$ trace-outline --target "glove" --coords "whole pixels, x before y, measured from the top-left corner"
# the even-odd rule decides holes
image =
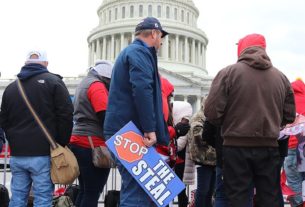
[[[176,124],[174,128],[175,128],[176,134],[176,136],[177,138],[181,136],[185,136],[188,132],[190,128],[190,124],[188,123],[184,123],[180,122]]]

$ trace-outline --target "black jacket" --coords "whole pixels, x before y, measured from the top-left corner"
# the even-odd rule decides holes
[[[33,74],[31,70],[25,76],[21,76],[26,73],[21,72],[18,76],[20,78],[26,94],[34,109],[44,124],[48,129],[50,133],[60,145],[66,145],[69,141],[73,124],[72,120],[73,106],[67,89],[64,83],[59,76],[49,73],[43,66],[36,64],[30,64],[23,67],[22,71],[28,68],[32,69],[36,67],[37,69]],[[0,125],[4,130],[10,146],[12,156],[42,156],[50,154],[50,146],[41,130],[23,100],[18,90],[16,81],[15,81],[8,85],[3,94],[0,117]],[[40,69],[44,71],[40,73],[36,72]]]

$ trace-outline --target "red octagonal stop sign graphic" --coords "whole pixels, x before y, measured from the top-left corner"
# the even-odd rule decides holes
[[[131,131],[130,131],[121,135],[122,139],[120,145],[115,145],[116,150],[120,159],[124,160],[130,163],[134,162],[138,160],[142,159],[144,153],[145,154],[147,151],[147,149],[143,142],[143,140],[142,136]]]

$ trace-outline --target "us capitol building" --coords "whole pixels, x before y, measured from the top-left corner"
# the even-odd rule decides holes
[[[159,64],[159,70],[162,76],[168,79],[175,86],[174,99],[177,100],[187,101],[192,104],[195,113],[200,108],[201,102],[201,98],[208,93],[212,78],[208,76],[206,65],[206,52],[208,41],[206,34],[196,26],[199,13],[192,0],[104,0],[97,11],[99,23],[90,33],[87,39],[89,51],[88,56],[88,65],[93,66],[96,59],[106,59],[114,62],[120,51],[133,41],[135,27],[140,20],[148,16],[152,16],[159,19],[164,29],[170,33],[164,38],[162,47],[159,52],[158,56]],[[82,78],[82,76],[72,78],[63,78],[71,95],[74,95],[76,87]],[[0,83],[1,96],[3,91],[7,84]]]

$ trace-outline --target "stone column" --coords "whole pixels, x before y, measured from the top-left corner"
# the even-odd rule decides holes
[[[174,36],[172,36],[170,43],[171,43],[170,48],[171,46],[171,55],[170,53],[171,57],[170,55],[172,61],[176,60],[175,56],[176,52],[175,49],[175,45]]]
[[[192,42],[192,46],[191,59],[191,63],[194,64],[195,64],[195,40],[193,37]]]
[[[185,36],[185,43],[184,47],[185,45],[184,52],[184,62],[187,63],[189,62],[188,55],[189,57],[188,44],[188,38],[189,37]]]
[[[106,48],[107,44],[106,40],[106,36],[104,36],[103,39],[103,43],[102,48],[103,46],[102,51],[102,59],[104,59],[105,60],[107,56],[106,55]]]
[[[91,46],[92,48],[91,43],[88,43],[88,55],[89,53],[88,58],[88,65],[90,68],[91,64],[91,57],[92,55]]]
[[[96,41],[92,41],[91,45],[92,43],[91,51],[91,55],[92,53],[91,58],[91,65],[94,65],[95,59],[95,53]]]
[[[202,64],[203,68],[206,69],[206,46],[202,44],[203,46],[203,53],[202,57],[203,55],[202,59],[203,63]]]
[[[195,113],[200,110],[201,106],[201,96],[197,96],[196,105],[196,112]]]
[[[116,37],[118,38],[115,38],[115,59],[117,57],[120,52],[120,38]]]
[[[96,53],[96,59],[101,59],[101,50],[100,39],[97,39]]]
[[[114,43],[114,35],[111,35],[111,45],[110,52],[111,50],[110,54],[111,52],[110,60],[113,61],[114,59],[114,50],[115,52]]]
[[[175,43],[176,45],[175,49],[176,53],[175,51],[175,57],[176,61],[179,61],[179,35],[176,35],[176,39]]]
[[[121,33],[121,37],[120,48],[121,52],[124,48],[124,33]]]
[[[201,66],[201,61],[200,50],[200,46],[201,44],[198,40],[197,49],[197,58],[196,56],[197,60],[196,64],[200,66]]]
[[[184,95],[186,96],[183,96],[185,102],[189,101],[188,100],[188,96]]]
[[[168,59],[168,53],[169,49],[168,51],[169,46],[168,42],[169,42],[168,36],[167,34],[164,38],[162,47],[163,47],[164,54],[163,55],[165,61],[169,60]]]

